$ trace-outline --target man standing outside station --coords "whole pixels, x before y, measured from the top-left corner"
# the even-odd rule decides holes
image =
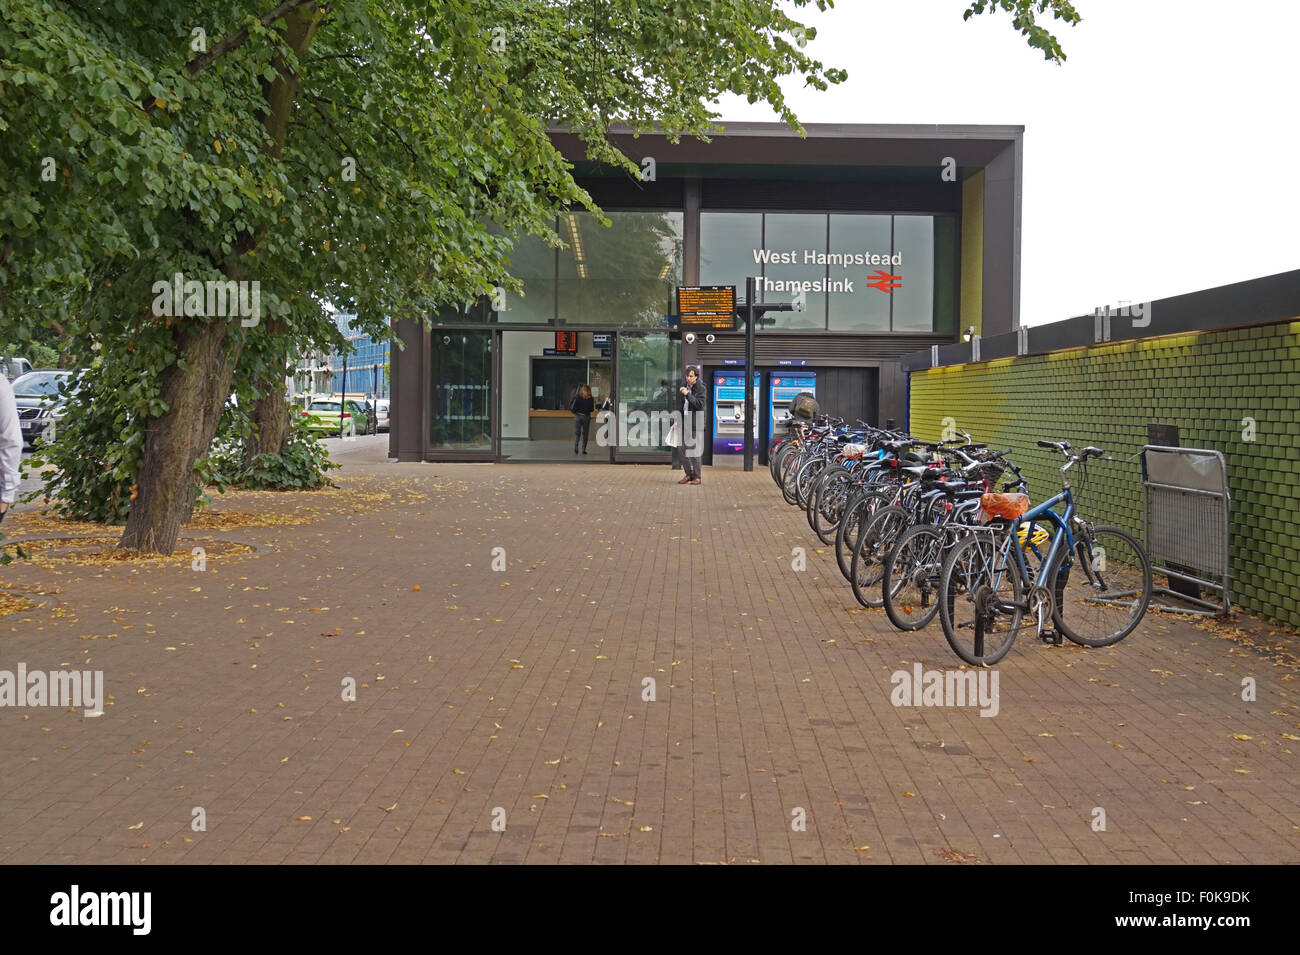
[[[685,384],[678,389],[682,402],[682,453],[685,475],[678,484],[701,485],[701,459],[704,441],[704,411],[707,398],[705,388],[700,379],[699,369],[695,366],[687,366]]]
[[[19,472],[23,442],[14,393],[6,375],[0,374],[0,522],[15,502],[19,480]]]

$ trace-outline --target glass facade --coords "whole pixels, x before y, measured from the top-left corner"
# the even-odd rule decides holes
[[[674,289],[682,283],[684,214],[679,211],[651,211],[643,212],[605,212],[612,225],[600,226],[589,212],[570,212],[558,218],[554,227],[567,246],[556,250],[535,236],[517,237],[510,258],[510,275],[523,282],[523,294],[506,291],[500,308],[493,312],[486,301],[464,308],[451,307],[440,310],[436,320],[442,324],[485,321],[503,324],[551,324],[580,325],[662,327],[673,308]]]
[[[792,302],[802,296],[804,311],[770,312],[768,329],[851,332],[951,332],[955,324],[957,237],[954,215],[896,215],[837,213],[746,213],[701,211],[700,284],[737,285],[740,298],[746,276],[758,277],[759,301]]]
[[[368,335],[352,329],[348,319],[356,317],[348,313],[339,313],[336,317],[336,323],[348,343],[343,352],[332,352],[329,361],[331,380],[331,392],[336,393],[368,393],[378,397],[390,397],[389,353],[390,343],[386,340],[376,341]],[[343,364],[346,359],[346,384]]]
[[[430,431],[430,448],[435,449],[461,451],[492,451],[491,394],[492,364],[492,330],[479,331],[462,331],[434,336],[432,364]]]

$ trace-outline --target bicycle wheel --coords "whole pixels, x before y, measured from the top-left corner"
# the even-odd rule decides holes
[[[883,560],[893,542],[912,522],[912,515],[904,508],[892,505],[878,509],[860,534],[851,565],[850,581],[855,597],[862,606],[877,608],[883,606],[883,595],[879,595],[878,586],[883,575]]]
[[[1005,549],[1003,536],[986,533],[973,533],[954,545],[944,562],[939,583],[939,616],[948,644],[961,659],[971,665],[982,666],[995,664],[1005,656],[1013,644],[1023,616],[1022,608],[1006,606],[1023,601],[1024,587],[1018,564]]]
[[[795,494],[795,480],[805,457],[798,449],[792,449],[791,453],[787,454],[783,459],[780,467],[781,473],[780,485],[783,498],[788,504],[793,505],[797,503],[797,498]]]
[[[938,611],[938,588],[944,555],[944,533],[932,525],[916,525],[904,531],[886,558],[882,580],[882,591],[885,611],[892,624],[901,631],[914,631],[927,627]]]
[[[882,489],[869,487],[854,493],[846,503],[836,534],[836,559],[842,574],[846,580],[851,580],[851,565],[859,534],[878,508],[888,503],[891,495]]]
[[[847,498],[852,479],[850,472],[842,468],[831,468],[823,478],[818,490],[814,503],[810,505],[811,524],[814,531],[823,543],[829,545],[833,543]]]
[[[769,458],[769,469],[774,482],[779,488],[781,485],[781,463],[784,458],[795,451],[798,446],[793,441],[785,440],[771,454]]]
[[[1142,546],[1124,529],[1112,526],[1096,526],[1078,537],[1072,556],[1062,550],[1046,580],[1055,582],[1055,604],[1052,617],[1055,624],[1066,637],[1083,646],[1098,647],[1112,645],[1131,633],[1141,621],[1148,607],[1152,592],[1152,575],[1149,560]]]
[[[808,496],[812,483],[820,474],[827,464],[826,460],[821,457],[813,457],[804,463],[797,475],[795,481],[795,488],[796,504],[806,509]]]
[[[831,464],[820,469],[810,482],[808,491],[804,500],[805,517],[810,527],[815,530],[815,509],[822,489],[832,473],[843,468],[839,465]]]

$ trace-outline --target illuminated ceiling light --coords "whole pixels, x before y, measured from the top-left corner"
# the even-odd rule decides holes
[[[585,262],[585,254],[576,216],[574,213],[567,213],[567,219],[571,240],[571,248],[579,277],[586,279],[587,273]]]

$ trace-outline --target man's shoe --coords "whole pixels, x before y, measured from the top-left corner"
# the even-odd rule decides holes
[[[702,483],[701,478],[695,477],[690,480],[690,484],[695,485],[701,485]]]
[[[686,484],[691,483],[692,479],[690,476],[686,476],[677,482],[680,486],[680,484]]]
[[[582,451],[582,454],[586,455],[588,452],[586,448],[584,447]]]

